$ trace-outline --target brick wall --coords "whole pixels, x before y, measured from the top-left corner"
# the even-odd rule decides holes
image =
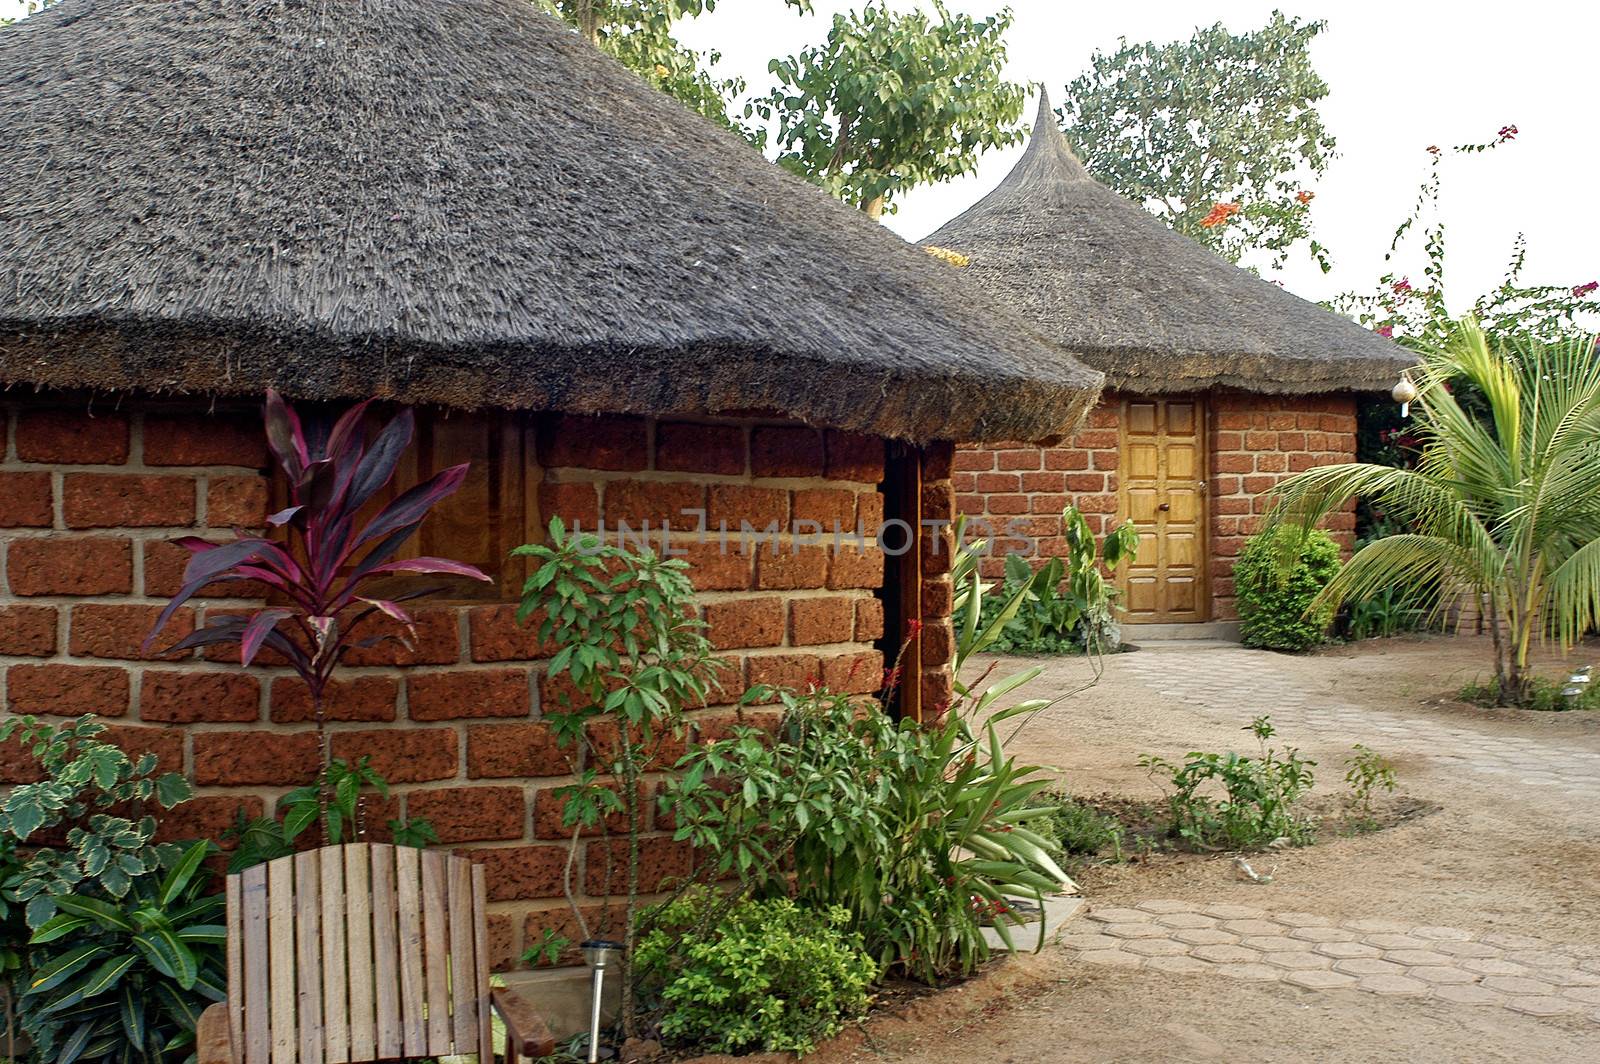
[[[165,837],[217,837],[238,811],[269,814],[284,791],[312,780],[317,762],[307,700],[292,672],[272,666],[242,670],[222,653],[173,657],[142,653],[139,644],[179,579],[187,554],[167,541],[178,535],[222,536],[228,527],[262,525],[270,497],[258,416],[250,409],[197,409],[143,402],[52,405],[42,400],[0,402],[0,702],[6,712],[66,716],[94,711],[114,722],[110,737],[194,778],[198,796],[162,824]],[[357,651],[332,694],[329,714],[336,757],[367,756],[393,786],[393,797],[372,823],[400,815],[427,817],[447,843],[489,866],[494,944],[504,966],[544,927],[567,927],[560,877],[567,856],[556,793],[572,769],[540,715],[551,700],[534,635],[514,623],[512,605],[490,602],[426,607],[420,612],[415,650],[389,646]],[[591,529],[600,520],[694,528],[682,509],[705,509],[710,526],[802,522],[874,529],[882,517],[883,441],[765,421],[701,423],[546,416],[537,423],[537,525],[556,515]],[[816,679],[839,691],[873,692],[882,680],[884,558],[880,549],[798,542],[791,533],[749,555],[675,531],[673,544],[686,550],[713,644],[729,661],[723,699],[731,704],[750,683],[801,685]],[[935,571],[925,593],[927,682],[948,692],[949,582]],[[608,840],[593,836],[579,848],[575,881],[588,906],[602,906]],[[255,605],[225,584],[182,609],[161,645],[169,644],[213,612]],[[691,856],[662,831],[645,844],[646,885],[686,870]],[[947,499],[948,448],[933,448],[927,492]],[[693,714],[700,733],[715,734],[735,718],[732,708],[711,706]],[[13,750],[0,759],[0,783],[21,779]]]
[[[1355,460],[1355,398],[1349,395],[1283,396],[1222,392],[1208,396],[1209,540],[1212,619],[1235,619],[1232,567],[1245,538],[1258,528],[1267,492],[1283,475],[1326,464]],[[1109,393],[1078,432],[1057,446],[1042,448],[1018,440],[958,449],[953,480],[957,511],[996,530],[996,553],[982,563],[987,576],[1001,575],[1004,551],[1025,549],[1024,536],[1036,542],[1036,560],[1066,553],[1058,515],[1067,504],[1079,506],[1097,536],[1116,521],[1119,506],[1120,396]],[[1354,504],[1328,521],[1329,528],[1347,551],[1353,546]]]

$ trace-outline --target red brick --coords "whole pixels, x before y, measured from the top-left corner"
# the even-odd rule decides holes
[[[1267,421],[1267,428],[1276,431],[1288,429],[1292,430],[1297,427],[1296,419],[1294,413],[1279,411],[1268,412]]]
[[[578,752],[576,746],[564,750],[558,747],[552,727],[544,722],[470,725],[466,733],[466,753],[467,773],[470,778],[512,778],[557,776],[571,773]]]
[[[105,741],[120,748],[131,758],[137,759],[146,754],[152,754],[156,757],[155,773],[183,772],[184,764],[184,731],[180,729],[143,727],[128,725],[114,725],[107,728],[99,737]]]
[[[626,481],[607,482],[604,493],[603,512],[608,529],[619,529],[624,525],[635,531],[647,528],[655,530],[670,526],[675,529],[692,530],[699,528],[704,519],[700,511],[706,510],[706,490],[704,485],[688,482]]]
[[[44,780],[47,774],[32,753],[32,746],[23,742],[20,736],[15,736],[0,745],[0,785],[30,784]]]
[[[861,549],[845,544],[838,549],[830,551],[827,586],[831,590],[860,589],[875,589],[883,586],[885,571],[885,555],[879,548],[871,546]]]
[[[1025,492],[1050,492],[1059,493],[1067,490],[1066,484],[1068,479],[1064,473],[1047,471],[1021,474],[1021,490]]]
[[[828,552],[823,546],[807,546],[795,544],[766,544],[756,558],[756,587],[765,590],[787,590],[821,588],[825,584],[828,574]]]
[[[870,694],[878,691],[882,684],[884,672],[883,656],[877,649],[828,658],[822,664],[823,686],[833,693],[860,694]]]
[[[874,535],[884,520],[884,496],[878,492],[861,493],[857,498],[858,508],[857,527],[867,535]]]
[[[653,893],[672,888],[687,878],[692,870],[692,850],[687,842],[679,842],[667,837],[656,836],[641,840],[639,859],[639,890],[643,893]],[[587,845],[585,855],[584,892],[593,898],[626,892],[628,839],[595,840]]]
[[[144,566],[144,593],[153,597],[172,597],[183,587],[183,573],[192,555],[188,550],[165,541],[149,540],[142,543]],[[203,587],[196,595],[203,598],[244,598],[257,599],[265,597],[266,587],[254,582],[220,582]]]
[[[313,732],[288,734],[276,732],[248,731],[198,733],[194,737],[194,782],[198,785],[242,786],[248,785],[287,786],[308,784],[316,779],[320,765],[320,755],[317,735]]]
[[[713,530],[725,528],[732,534],[736,534],[746,525],[758,532],[775,525],[782,531],[788,523],[788,493],[778,490],[737,485],[712,484],[708,493],[708,528]]]
[[[844,597],[795,599],[790,605],[791,621],[791,643],[796,646],[846,642],[853,638],[855,625],[855,601]]]
[[[1089,429],[1118,429],[1120,421],[1119,407],[1101,404],[1090,411],[1086,424]]]
[[[856,492],[839,489],[801,489],[794,492],[792,507],[792,521],[798,529],[801,522],[813,522],[821,532],[830,534],[837,530],[853,530],[856,525]]]
[[[1216,456],[1213,465],[1214,472],[1239,474],[1254,472],[1254,460],[1252,455],[1246,454],[1221,454]]]
[[[1289,460],[1289,472],[1301,472],[1327,463],[1321,457],[1307,454],[1293,454],[1288,456]]]
[[[602,822],[587,826],[579,825],[567,826],[563,821],[570,795],[558,793],[559,788],[545,788],[538,791],[533,802],[533,836],[538,839],[555,840],[569,840],[576,834],[585,837],[597,836],[604,832],[627,833],[628,825],[625,809],[613,812],[602,818]],[[640,808],[641,825],[649,826],[649,809],[642,801]],[[618,796],[623,792],[614,784],[596,784]]]
[[[1268,473],[1281,473],[1287,468],[1287,457],[1281,453],[1261,453],[1256,456],[1256,466],[1258,471]]]
[[[567,861],[567,848],[563,846],[538,845],[473,849],[462,851],[461,855],[484,868],[487,882],[488,899],[492,901],[527,900],[560,897],[563,893],[563,878]]]
[[[1250,429],[1254,423],[1251,414],[1246,411],[1224,411],[1218,413],[1216,417],[1216,427],[1220,430],[1242,431]]]
[[[127,604],[82,603],[73,607],[70,618],[69,651],[72,656],[132,660],[160,660],[165,657],[164,650],[190,634],[194,628],[194,611],[184,606],[175,612],[147,652],[142,649],[142,644],[152,630],[164,607]]]
[[[619,471],[639,471],[646,468],[648,454],[646,421],[636,417],[613,415],[548,414],[541,417],[538,429],[538,453],[541,464],[546,467],[567,467]]]
[[[934,618],[950,616],[953,606],[953,592],[951,581],[947,578],[923,581],[920,611],[923,618]],[[878,602],[878,610],[881,616],[882,604]]]
[[[1044,455],[1044,466],[1046,470],[1068,471],[1089,469],[1089,456],[1087,452],[1073,447],[1061,447],[1048,450]]]
[[[515,941],[517,921],[510,914],[490,914],[486,917],[488,954],[491,971],[497,973],[511,970],[517,965],[519,957]]]
[[[989,512],[995,514],[1020,514],[1030,512],[1030,501],[1028,496],[1020,494],[990,494],[987,501]]]
[[[921,506],[921,519],[925,522],[949,522],[955,520],[954,495],[949,481],[926,482],[922,488],[920,496]]]
[[[546,930],[568,943],[553,964],[569,966],[582,962],[582,954],[577,945],[584,938],[584,931],[568,904],[556,908],[527,913],[523,920],[525,945],[531,947],[541,941]],[[621,928],[627,919],[625,909],[620,905],[603,906],[595,904],[580,906],[589,931],[594,934],[621,937]],[[538,958],[532,963],[535,968],[551,967],[549,958]]]
[[[488,786],[448,788],[412,792],[406,796],[406,815],[412,819],[425,819],[430,822],[443,844],[523,838],[525,829],[526,812],[523,790],[519,787]]]
[[[1120,467],[1120,454],[1117,450],[1092,451],[1091,458],[1092,467],[1097,470],[1115,471]]]
[[[16,605],[12,606],[0,606],[0,655],[46,657],[52,655],[56,648],[57,614],[55,608],[46,606]]]
[[[488,662],[532,660],[552,655],[557,648],[553,640],[540,643],[539,630],[542,612],[530,615],[525,625],[516,620],[516,607],[511,605],[477,606],[469,612],[469,639],[471,659],[475,662]]]
[[[145,463],[152,466],[225,466],[264,469],[269,461],[264,431],[259,414],[252,410],[235,410],[214,414],[147,415],[143,432],[143,455]]]
[[[190,477],[82,473],[65,476],[63,484],[63,514],[67,526],[73,528],[125,527],[182,527],[194,524],[196,508],[196,482]]]
[[[954,461],[955,445],[948,441],[933,441],[923,446],[921,453],[922,479],[925,481],[948,480],[954,470]]]
[[[822,683],[821,661],[817,655],[793,654],[751,656],[748,660],[750,686],[767,686],[802,691],[812,685]]]
[[[176,723],[209,722],[251,722],[260,718],[260,693],[258,679],[241,671],[182,671],[148,670],[143,673],[140,702],[140,718],[148,722]]]
[[[532,708],[529,673],[521,669],[496,669],[492,670],[460,670],[411,674],[406,680],[409,717],[417,721],[434,721],[469,718],[506,717],[526,717]]]
[[[993,452],[984,449],[963,447],[956,451],[953,462],[953,468],[957,471],[979,472],[990,471],[994,469],[996,460]]]
[[[1039,514],[1059,515],[1066,507],[1079,501],[1086,496],[1080,495],[1075,499],[1066,494],[1048,493],[1037,493],[1030,496],[1030,511]],[[1090,496],[1101,494],[1098,492],[1090,492],[1084,494]],[[1080,510],[1085,508],[1080,505]]]
[[[212,527],[228,528],[237,527],[252,529],[265,527],[269,501],[268,481],[260,476],[241,475],[237,476],[213,476],[208,479],[207,492],[206,524]]]
[[[436,665],[457,663],[460,658],[457,611],[445,608],[419,611],[414,616],[415,624],[414,649],[409,650],[394,638],[374,647],[352,649],[344,660],[347,664],[355,666]],[[365,636],[388,634],[398,636],[404,633],[404,626],[384,616],[367,622],[362,629]]]
[[[991,474],[979,474],[976,479],[976,490],[983,493],[1006,492],[1015,492],[1021,489],[1021,475],[1017,473],[995,473]]]
[[[682,558],[688,564],[687,574],[696,590],[701,591],[750,589],[753,581],[753,551],[746,552],[736,535],[730,535],[725,545],[715,532],[704,541],[697,540],[686,544],[675,544],[674,549],[683,551]]]
[[[324,718],[329,721],[385,722],[396,720],[399,680],[386,676],[360,676],[345,680],[335,680],[324,690]],[[269,693],[270,717],[276,723],[304,723],[314,721],[315,716],[309,692],[299,677],[277,677],[272,680]]]
[[[1242,487],[1245,494],[1253,495],[1270,490],[1277,482],[1277,478],[1269,475],[1250,475],[1242,478]]]
[[[199,796],[161,813],[158,819],[156,841],[172,842],[207,839],[216,842],[225,850],[230,850],[236,846],[235,840],[223,838],[223,832],[234,825],[241,812],[247,820],[264,816],[264,803],[261,797],[250,795],[226,795],[222,796]]]
[[[747,463],[745,429],[738,425],[663,422],[657,426],[656,468],[661,470],[733,475],[745,474]]]
[[[18,596],[127,594],[132,591],[132,550],[130,541],[122,538],[52,537],[13,540],[7,549],[7,570],[11,591]]]
[[[954,703],[955,697],[952,673],[947,665],[924,669],[921,684],[922,720],[932,722],[939,720]]]
[[[352,763],[361,757],[370,757],[370,766],[390,784],[427,782],[457,777],[459,763],[458,736],[455,728],[420,728],[397,725],[390,727],[332,733],[333,756]]]
[[[577,482],[573,483],[546,483],[539,486],[539,503],[541,520],[547,526],[551,518],[560,517],[569,532],[576,527],[592,532],[598,528],[600,517],[598,489],[594,483]]]
[[[869,642],[882,638],[884,633],[884,615],[882,602],[875,598],[860,598],[855,601],[855,620],[854,639],[859,642]]]
[[[24,410],[16,422],[16,452],[21,461],[57,464],[120,464],[126,462],[129,452],[129,428],[127,418],[114,414],[93,415],[62,410]]]
[[[921,657],[923,666],[935,666],[951,662],[954,657],[954,641],[953,630],[947,621],[925,623],[920,635]]]
[[[764,426],[753,429],[751,442],[753,475],[759,477],[815,477],[825,469],[823,436],[818,430],[801,427],[776,427]]]
[[[0,527],[50,527],[53,523],[53,509],[51,475],[44,472],[0,472]]]
[[[1039,470],[1042,466],[1042,456],[1040,450],[1035,449],[1001,451],[998,455],[997,468],[1003,471],[1026,471]]]
[[[827,479],[852,481],[875,484],[884,480],[885,454],[885,441],[875,436],[829,430],[826,434],[826,463],[824,473]],[[815,475],[814,471],[810,473],[802,473],[794,475]]]
[[[89,713],[110,717],[121,717],[128,712],[130,697],[129,673],[123,668],[97,667],[60,664],[12,665],[6,672],[8,709],[14,714],[73,716]]]
[[[634,747],[642,749],[646,760],[643,766],[646,771],[657,771],[671,768],[683,755],[686,745],[684,736],[667,731],[657,731],[647,745],[642,731],[637,728],[630,728]],[[587,726],[590,755],[594,764],[607,769],[622,758],[621,749],[618,743],[619,733],[617,721],[611,717],[601,717],[590,721]]]
[[[713,648],[719,650],[742,648],[776,646],[782,643],[784,634],[784,601],[776,596],[706,603],[704,610],[707,634]]]

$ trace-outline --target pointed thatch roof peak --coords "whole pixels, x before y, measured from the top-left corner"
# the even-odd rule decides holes
[[[969,264],[960,273],[989,295],[1015,309],[1041,337],[1055,341],[1107,375],[1110,386],[1143,393],[1193,391],[1222,386],[1277,394],[1388,388],[1415,356],[1368,330],[1224,260],[1094,180],[1068,144],[1043,93],[1027,150],[1004,181],[984,198],[922,241],[964,256]]]
[[[648,86],[525,0],[187,0],[184,4],[67,0],[0,33],[0,380],[0,385],[249,394],[270,384],[301,398],[381,397],[449,405],[674,414],[769,410],[823,425],[919,440],[1039,437],[1066,429],[1096,397],[1101,378],[968,289],[958,274]]]

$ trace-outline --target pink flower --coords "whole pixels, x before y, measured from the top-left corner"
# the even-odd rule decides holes
[[[1516,125],[1507,125],[1499,128],[1498,135],[1501,143],[1511,140],[1517,135],[1519,131]]]
[[[1572,293],[1574,297],[1582,298],[1600,289],[1600,282],[1592,281],[1587,283],[1573,288]]]
[[[1393,334],[1393,327],[1390,325],[1382,325],[1375,330],[1377,334],[1386,338],[1392,338]]]
[[[1403,278],[1393,284],[1392,288],[1395,293],[1403,295],[1412,291],[1412,286],[1408,278]]]
[[[1438,156],[1441,152],[1441,148],[1437,145],[1429,145],[1426,150],[1431,154]]]

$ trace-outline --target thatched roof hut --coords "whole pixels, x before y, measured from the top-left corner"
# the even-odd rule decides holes
[[[958,275],[653,89],[524,0],[375,0],[334,6],[318,0],[195,0],[182,4],[69,0],[0,33],[0,334],[0,384],[248,395],[270,384],[301,398],[383,397],[444,405],[672,414],[767,410],[821,425],[917,440],[1044,436],[1068,428],[1096,397],[1102,379],[971,293]]]
[[[1170,228],[1140,207],[1096,182],[1075,156],[1058,127],[1044,94],[1026,152],[1007,178],[985,198],[926,238],[924,244],[958,252],[970,260],[963,272],[977,287],[1013,308],[1039,333],[1106,373],[1110,386],[1144,394],[1197,391],[1219,386],[1269,393],[1310,393],[1387,388],[1416,357],[1395,344],[1348,320],[1230,263]]]

